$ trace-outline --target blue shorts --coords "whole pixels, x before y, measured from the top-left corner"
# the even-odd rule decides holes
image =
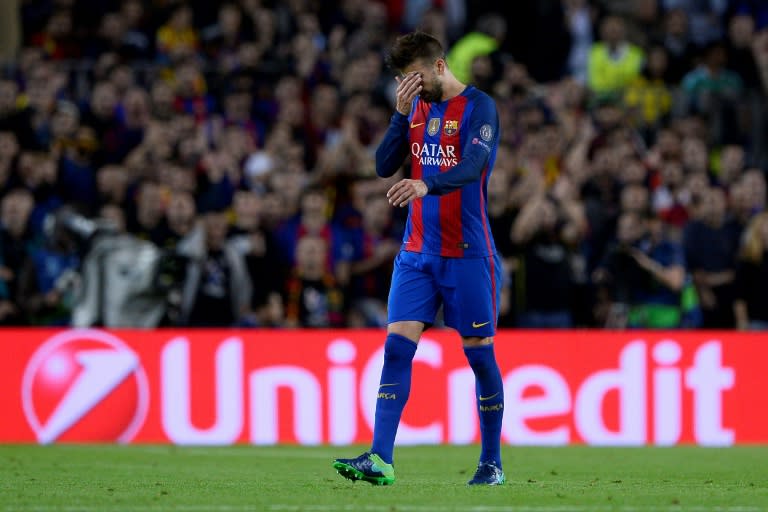
[[[444,309],[444,318],[446,325],[455,329],[464,337],[489,337],[495,334],[502,281],[501,276],[501,264],[497,255],[479,258],[450,258],[401,250],[396,257],[388,304],[388,323],[403,321],[419,321],[431,326],[441,305]]]

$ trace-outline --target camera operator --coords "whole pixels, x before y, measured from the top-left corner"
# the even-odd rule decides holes
[[[617,328],[631,327],[636,328],[674,328],[679,326],[681,321],[681,293],[685,278],[684,256],[682,247],[666,237],[664,224],[656,217],[645,217],[635,211],[621,214],[618,223],[616,241],[608,250],[605,257],[593,275],[593,280],[603,294],[608,296],[610,307],[605,320],[606,327]]]

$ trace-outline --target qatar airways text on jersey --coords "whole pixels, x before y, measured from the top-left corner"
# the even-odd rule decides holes
[[[458,161],[456,154],[456,149],[454,145],[450,145],[442,146],[441,144],[429,143],[420,144],[417,142],[411,143],[411,154],[415,157],[419,159],[419,163],[424,166],[430,166],[451,167],[457,165]]]

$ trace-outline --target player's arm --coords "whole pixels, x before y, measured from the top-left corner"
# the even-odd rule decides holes
[[[423,178],[430,195],[443,195],[460,188],[469,183],[479,180],[490,156],[495,140],[498,136],[498,118],[495,106],[492,100],[487,97],[481,97],[470,116],[468,142],[463,149],[461,159],[458,164],[447,171]]]
[[[483,170],[489,158],[489,151],[481,147],[480,142],[469,145],[460,162],[450,170],[446,172],[430,176],[424,177],[423,180],[426,185],[430,195],[443,195],[460,188],[469,183],[479,180]]]
[[[381,142],[376,151],[376,171],[378,175],[383,178],[388,178],[395,174],[402,164],[408,153],[408,146],[407,142],[408,132],[408,116],[404,115],[399,112],[395,112],[391,119],[390,124]]]
[[[396,92],[396,111],[393,116],[383,139],[376,151],[376,172],[381,177],[386,178],[395,174],[402,164],[408,152],[408,119],[415,98],[421,90],[422,79],[418,73],[410,73],[401,79],[396,77],[398,85]]]
[[[443,195],[460,188],[469,183],[479,180],[482,173],[487,163],[498,135],[498,118],[495,105],[489,97],[483,97],[474,108],[469,120],[470,131],[468,135],[469,144],[465,145],[461,159],[457,165],[445,172],[418,180],[404,179],[395,184],[387,194],[390,204],[402,207],[407,205],[412,201],[428,194],[435,195]]]

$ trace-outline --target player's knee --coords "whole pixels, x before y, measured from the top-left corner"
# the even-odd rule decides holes
[[[424,330],[424,325],[422,322],[414,321],[401,321],[399,322],[394,322],[389,324],[387,330],[389,334],[397,334],[417,343]]]

